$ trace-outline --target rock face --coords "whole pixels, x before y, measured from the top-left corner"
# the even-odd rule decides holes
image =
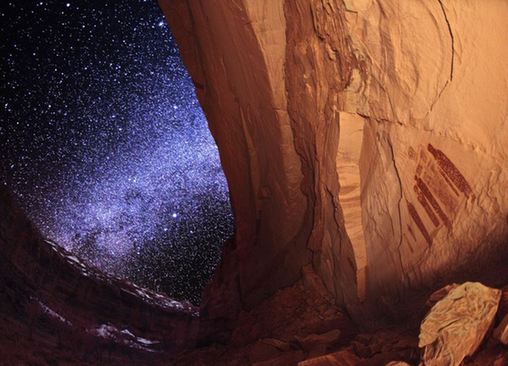
[[[487,287],[479,283],[472,283],[468,282],[452,289],[445,297],[434,305],[422,323],[419,339],[419,347],[424,348],[424,353],[422,359],[423,365],[442,365],[457,366],[461,364],[465,357],[473,354],[478,348],[492,324],[497,311],[502,291]]]
[[[507,115],[508,48],[500,46],[507,31],[508,3],[500,1],[481,1],[311,0],[243,0],[233,1],[159,0],[175,36],[218,145],[224,170],[228,179],[236,223],[235,240],[226,248],[223,263],[208,291],[202,314],[222,322],[235,317],[241,310],[252,309],[279,289],[300,281],[302,268],[310,264],[338,305],[344,305],[359,322],[390,311],[397,313],[407,292],[465,279],[479,279],[498,259],[507,258],[508,216],[508,130]]]
[[[498,341],[505,345],[508,345],[508,314],[506,314],[497,328],[495,329],[494,336]]]
[[[82,264],[79,260],[55,244],[45,241],[17,207],[6,192],[0,187],[0,364],[16,365],[33,364],[39,365],[54,364],[93,365],[105,363],[115,365],[129,361],[134,364],[158,364],[176,352],[193,344],[197,331],[197,310],[189,304],[173,301],[164,296],[140,288],[132,284],[109,277]]]
[[[380,365],[394,360],[418,363],[417,334],[411,324],[369,333],[373,321],[392,321],[409,314],[418,317],[430,290],[455,282],[484,280],[489,285],[508,284],[508,189],[508,48],[504,46],[508,25],[508,2],[499,0],[436,1],[362,0],[159,0],[173,31],[216,140],[229,184],[236,225],[235,237],[225,248],[222,262],[205,294],[198,321],[196,309],[85,269],[78,260],[44,240],[0,189],[0,355],[12,364],[167,364],[174,361],[176,365],[318,365],[323,364]],[[492,322],[500,292],[477,285],[450,286],[435,294],[428,303],[434,308],[422,325],[421,343],[428,361],[448,351],[456,360],[474,351]],[[508,363],[505,350],[497,341],[480,352],[471,365]],[[450,318],[475,330],[458,345],[456,325],[448,324],[446,336],[433,325]],[[170,359],[175,352],[192,347],[196,338],[201,347]],[[359,335],[344,310],[367,331]],[[506,290],[499,309],[506,315],[508,299]],[[503,321],[495,335],[503,341],[506,328]]]

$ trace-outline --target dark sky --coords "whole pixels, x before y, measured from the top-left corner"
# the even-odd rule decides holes
[[[222,244],[232,233],[232,219],[226,182],[219,161],[218,152],[194,93],[193,87],[156,0],[107,0],[31,1],[1,1],[1,67],[0,180],[14,193],[30,217],[45,235],[100,269],[156,290],[164,291],[176,299],[188,299],[197,304],[202,289],[218,262]]]

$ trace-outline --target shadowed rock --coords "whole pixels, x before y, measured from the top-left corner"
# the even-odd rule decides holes
[[[460,365],[466,356],[472,355],[478,348],[492,324],[497,311],[501,294],[500,290],[487,287],[479,283],[467,282],[450,290],[446,296],[435,304],[422,322],[418,345],[425,350],[422,359],[424,365],[433,366],[443,365],[456,366]]]

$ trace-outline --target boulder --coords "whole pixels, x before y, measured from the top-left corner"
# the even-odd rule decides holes
[[[308,359],[299,363],[298,362],[298,366],[357,366],[361,360],[352,350],[348,349],[322,356],[321,356]]]
[[[341,334],[340,330],[335,329],[325,333],[321,334],[312,334],[305,337],[301,337],[295,336],[296,340],[300,346],[304,351],[308,352],[312,351],[316,347],[322,346],[326,349],[327,347],[335,345],[340,340]]]
[[[438,365],[459,366],[465,357],[473,354],[478,348],[492,324],[497,311],[502,291],[484,286],[480,283],[467,282],[449,291],[445,297],[434,305],[421,324],[419,339],[419,347],[423,349],[422,363],[429,366]]]
[[[500,342],[505,345],[508,345],[508,314],[506,314],[499,325],[497,327],[494,332],[494,338],[495,338]]]

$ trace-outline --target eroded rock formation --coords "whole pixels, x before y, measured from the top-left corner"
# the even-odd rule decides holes
[[[458,288],[456,284],[432,293],[448,283],[475,280],[497,288],[508,283],[508,219],[508,62],[504,38],[508,31],[508,3],[500,0],[485,1],[309,0],[159,0],[175,36],[217,143],[229,184],[236,225],[235,237],[226,246],[222,263],[206,292],[198,320],[196,309],[90,271],[71,255],[44,241],[4,192],[0,192],[0,285],[2,292],[0,335],[0,351],[16,362],[91,364],[129,364],[266,365],[382,365],[392,362],[419,363],[418,330],[427,310],[441,308]],[[466,364],[478,365],[507,363],[506,347],[508,292],[504,287],[497,311],[489,307],[489,322],[481,325],[483,344]],[[463,308],[472,311],[467,300]],[[455,315],[452,305],[446,312]]]
[[[226,249],[224,261],[207,297],[204,311],[210,318],[227,318],[243,309],[251,309],[277,290],[298,282],[303,267],[310,264],[338,305],[344,305],[358,321],[388,313],[399,314],[408,292],[431,288],[456,279],[479,279],[498,259],[506,258],[508,199],[507,100],[505,96],[508,74],[507,49],[498,45],[507,30],[508,5],[500,1],[489,2],[340,0],[178,1],[160,0],[189,70],[218,146],[230,188],[237,227],[235,241]]]
[[[478,283],[465,283],[450,290],[443,299],[434,305],[429,313],[422,322],[419,340],[419,347],[424,348],[423,361],[425,365],[450,365],[457,366],[461,364],[465,357],[470,356],[477,350],[492,324],[497,311],[501,294],[500,290],[489,288]]]
[[[134,285],[105,275],[84,265],[81,261],[57,245],[45,240],[16,206],[4,189],[0,189],[0,365],[28,365],[71,364],[75,365],[118,364],[129,362],[135,364],[158,364],[175,353],[192,345],[197,331],[197,309],[187,303],[180,303]]]

